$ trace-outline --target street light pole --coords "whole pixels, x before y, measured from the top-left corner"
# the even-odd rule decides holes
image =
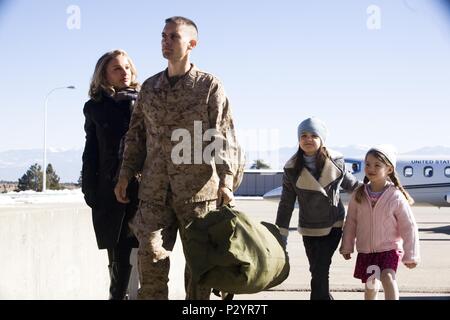
[[[48,101],[50,94],[59,89],[75,89],[75,86],[66,86],[62,87],[57,87],[53,89],[46,95],[44,109],[44,140],[43,161],[43,185],[42,192],[46,192],[46,169],[47,161],[46,157],[47,143],[46,139],[47,133],[47,107]]]

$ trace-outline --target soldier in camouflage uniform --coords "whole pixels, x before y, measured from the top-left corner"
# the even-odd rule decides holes
[[[142,178],[139,190],[140,206],[133,222],[133,228],[139,241],[138,260],[141,287],[138,294],[139,299],[168,299],[169,254],[174,246],[178,229],[184,243],[184,228],[193,218],[205,216],[207,212],[216,208],[216,203],[229,204],[233,199],[233,181],[235,174],[233,163],[236,159],[231,147],[236,143],[230,106],[221,83],[216,77],[200,70],[190,63],[189,57],[191,50],[197,45],[197,27],[191,20],[181,17],[168,18],[162,33],[162,54],[168,61],[168,68],[146,80],[138,97],[126,137],[123,163],[115,190],[118,201],[127,202],[126,189],[129,180],[142,168]],[[189,265],[185,268],[186,299],[209,299],[210,288],[203,288],[190,283]],[[203,152],[212,141],[223,147],[210,159],[205,159]],[[204,133],[209,130],[212,134],[204,139]],[[180,137],[185,148],[180,151]]]

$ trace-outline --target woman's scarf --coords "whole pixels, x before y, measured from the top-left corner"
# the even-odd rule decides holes
[[[113,98],[116,102],[125,101],[129,101],[130,103],[130,110],[134,109],[133,108],[138,95],[138,91],[136,89],[127,87],[116,92]]]

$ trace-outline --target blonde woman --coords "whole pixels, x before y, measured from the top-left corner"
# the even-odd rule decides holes
[[[82,190],[86,202],[92,209],[93,224],[99,249],[107,249],[109,261],[110,285],[109,299],[120,300],[125,299],[131,270],[131,266],[129,262],[130,254],[133,247],[138,247],[138,242],[128,227],[128,223],[135,213],[138,202],[137,198],[138,182],[134,178],[128,189],[129,203],[125,204],[117,202],[114,192],[117,172],[120,168],[122,152],[122,139],[128,129],[133,107],[139,90],[139,85],[136,81],[136,69],[131,59],[124,50],[114,50],[103,55],[96,64],[89,91],[90,100],[84,106],[86,141],[82,159],[83,163],[82,172]]]

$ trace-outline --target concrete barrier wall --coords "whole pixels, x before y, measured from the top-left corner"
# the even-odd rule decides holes
[[[107,299],[109,285],[108,262],[106,250],[98,250],[92,225],[90,209],[83,203],[67,203],[63,204],[24,204],[0,206],[0,299]],[[178,266],[172,269],[170,275],[169,290],[171,299],[184,299],[183,282],[184,260],[178,240],[172,256],[172,266]],[[130,297],[135,298],[138,283],[137,278],[136,268],[133,268]]]

